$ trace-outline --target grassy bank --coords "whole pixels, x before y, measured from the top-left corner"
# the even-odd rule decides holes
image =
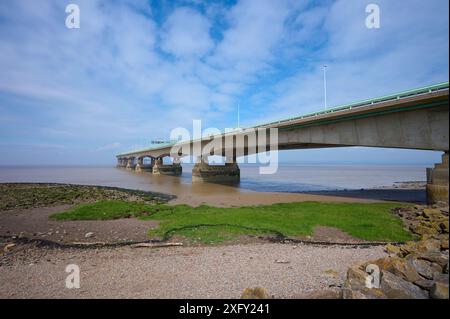
[[[312,235],[316,226],[326,226],[338,228],[352,236],[360,239],[374,241],[406,241],[412,238],[409,232],[404,230],[401,220],[392,214],[390,210],[401,205],[388,203],[373,204],[347,203],[326,203],[310,202],[279,204],[265,206],[230,208],[221,208],[202,206],[194,208],[186,205],[169,206],[165,205],[150,205],[142,203],[133,203],[122,201],[100,201],[96,203],[77,206],[67,211],[51,216],[57,220],[101,220],[134,217],[146,220],[159,220],[159,227],[149,232],[149,236],[155,236],[167,239],[175,235],[189,238],[195,242],[212,243],[229,240],[241,235],[262,235],[294,237]]]

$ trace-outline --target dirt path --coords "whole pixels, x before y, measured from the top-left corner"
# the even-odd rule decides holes
[[[36,248],[30,245],[12,247],[3,260],[9,261],[0,267],[0,298],[239,298],[244,288],[259,286],[263,287],[276,298],[293,298],[307,296],[312,292],[319,290],[323,291],[342,284],[347,268],[359,261],[378,258],[384,256],[382,247],[361,248],[348,248],[336,246],[325,247],[307,245],[275,244],[274,243],[207,247],[177,247],[157,249],[123,247],[114,249],[50,249]],[[65,269],[68,264],[75,264],[80,267],[81,279],[81,289],[66,289],[65,284],[66,273]]]
[[[13,236],[47,240],[62,243],[85,242],[119,243],[122,242],[138,242],[145,241],[150,239],[147,234],[149,229],[157,227],[158,223],[155,221],[144,221],[132,218],[102,221],[53,221],[48,217],[52,214],[60,212],[72,207],[68,205],[52,207],[5,211],[0,212],[0,236],[12,237]],[[89,232],[91,236],[85,237]]]

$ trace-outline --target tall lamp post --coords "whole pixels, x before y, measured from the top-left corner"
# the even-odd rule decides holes
[[[327,86],[326,75],[327,65],[323,65],[323,69],[324,85],[324,102],[325,110],[327,110]]]
[[[240,127],[240,104],[238,101],[237,110],[237,114],[238,112],[237,117],[237,125],[239,129]]]

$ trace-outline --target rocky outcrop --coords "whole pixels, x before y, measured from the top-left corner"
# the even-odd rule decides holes
[[[398,209],[394,212],[402,218],[406,226],[417,236],[418,240],[399,245],[390,244],[385,247],[388,257],[362,263],[349,268],[343,290],[343,299],[424,299],[428,298],[437,299],[449,299],[449,223],[448,206],[437,206],[429,207],[417,206]]]

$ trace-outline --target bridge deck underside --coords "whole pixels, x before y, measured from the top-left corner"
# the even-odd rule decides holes
[[[436,92],[406,99],[399,101],[392,101],[378,105],[363,107],[351,110],[322,115],[312,118],[301,119],[270,125],[265,128],[278,128],[278,150],[284,150],[334,147],[357,146],[433,150],[449,152],[449,111],[448,90],[443,92]],[[236,139],[246,140],[236,153],[247,155],[266,151],[270,148],[268,136],[266,145],[259,147],[248,142],[249,140],[244,137],[247,133],[238,131],[231,134],[235,140],[231,147],[236,150]],[[168,146],[163,148],[147,150],[125,154],[117,157],[150,157],[154,158],[177,155],[171,153],[172,147]],[[188,141],[180,145],[179,154],[183,156],[194,153],[194,146],[196,142]],[[226,146],[225,137],[222,135],[221,144],[215,150],[214,154],[221,155],[229,154],[230,148]],[[204,139],[201,143],[202,150],[211,141]]]

